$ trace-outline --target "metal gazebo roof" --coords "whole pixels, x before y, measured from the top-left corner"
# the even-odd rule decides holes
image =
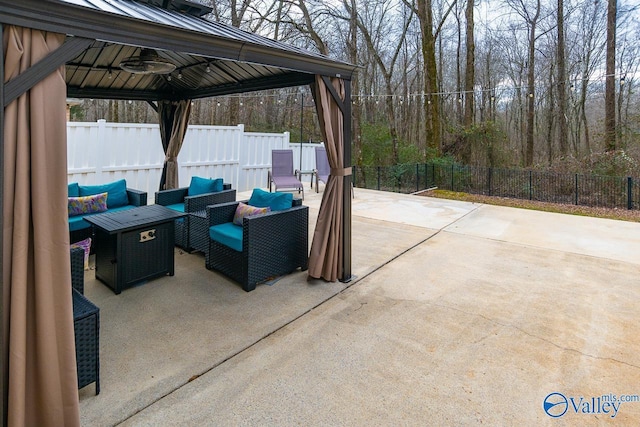
[[[19,2],[0,0],[0,24],[10,24],[67,34],[66,78],[69,97],[84,98],[125,99],[154,101],[160,99],[195,99],[227,94],[304,85],[313,81],[315,74],[350,80],[356,67],[307,50],[298,48],[227,25],[202,18],[211,9],[199,4],[183,0],[24,0]],[[155,49],[159,57],[177,66],[171,74],[132,74],[121,69],[119,65],[126,58],[138,55],[143,48]]]

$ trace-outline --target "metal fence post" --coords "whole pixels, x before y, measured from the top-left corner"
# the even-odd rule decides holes
[[[419,164],[416,163],[415,167],[416,173],[416,192],[420,191],[419,190]]]
[[[580,204],[578,202],[579,195],[578,194],[579,187],[578,180],[578,174],[575,174],[575,205],[576,205]]]
[[[381,168],[379,165],[377,168],[377,189],[379,192],[380,188],[380,176]]]
[[[627,207],[629,210],[633,209],[633,205],[632,190],[633,182],[632,177],[627,177]]]
[[[451,191],[455,191],[454,186],[454,165],[452,162],[451,169]]]
[[[488,183],[488,195],[491,196],[492,194],[492,169],[490,166],[488,169],[487,185]]]
[[[529,170],[529,200],[532,200],[532,172],[533,171]]]

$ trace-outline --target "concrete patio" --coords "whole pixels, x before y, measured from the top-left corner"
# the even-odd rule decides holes
[[[248,293],[221,275],[205,269],[203,255],[176,250],[176,274],[128,289],[117,295],[95,279],[93,270],[86,271],[86,294],[100,309],[101,393],[95,397],[93,384],[80,390],[81,421],[83,426],[379,425],[562,425],[639,424],[640,402],[620,402],[621,395],[640,396],[640,223],[622,222],[356,189],[353,204],[353,280],[349,284],[307,280],[306,272],[295,273]],[[565,415],[552,419],[543,408],[543,401],[552,392],[562,393],[567,402]],[[321,195],[307,188],[304,203],[310,207],[310,237],[313,232]],[[549,398],[551,415],[562,413],[563,403],[558,394]],[[614,404],[606,405],[602,396],[616,397]]]

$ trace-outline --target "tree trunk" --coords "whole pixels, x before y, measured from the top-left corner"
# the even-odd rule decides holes
[[[355,102],[352,106],[352,137],[354,144],[355,164],[362,167],[363,161],[361,124],[362,115],[361,102]],[[351,63],[358,64],[358,36],[356,8],[356,0],[351,0],[351,9],[349,25],[349,38],[348,42],[349,56]],[[352,80],[352,93],[357,95],[360,91],[359,84],[359,79],[356,74]]]
[[[615,150],[617,146],[616,141],[615,80],[615,56],[616,26],[617,0],[608,0],[607,21],[606,59],[606,76],[605,99],[605,138],[606,150],[611,151]]]
[[[431,0],[417,0],[418,10],[422,39],[422,43],[421,47],[423,56],[424,66],[424,91],[426,95],[424,100],[425,120],[425,135],[428,147],[432,149],[435,155],[439,156],[441,152],[440,119],[440,98],[437,81],[438,75],[436,62],[435,39],[433,33],[433,17]]]
[[[465,13],[466,21],[466,57],[465,78],[464,93],[465,91],[464,102],[464,124],[467,128],[472,125],[474,121],[474,96],[475,74],[475,52],[474,29],[474,0],[467,0],[467,5]]]
[[[560,154],[564,158],[568,152],[568,141],[567,122],[566,115],[567,111],[566,86],[566,69],[565,50],[564,19],[563,8],[564,10],[564,0],[557,0],[557,25],[558,37],[557,56],[558,102],[558,114],[557,112]]]
[[[535,44],[537,23],[540,11],[540,0],[537,0],[537,6],[536,13],[533,19],[530,20],[530,25],[527,81],[528,86],[527,109],[526,147],[525,154],[525,167],[532,167],[534,159],[534,136],[535,114]]]

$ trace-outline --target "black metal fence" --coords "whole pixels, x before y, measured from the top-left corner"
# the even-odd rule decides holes
[[[435,187],[446,190],[469,193],[547,202],[599,207],[629,209],[640,209],[640,179],[631,177],[618,177],[560,173],[506,169],[428,163],[422,164],[388,166],[358,167],[354,166],[353,179],[356,187],[403,193],[411,193]]]

